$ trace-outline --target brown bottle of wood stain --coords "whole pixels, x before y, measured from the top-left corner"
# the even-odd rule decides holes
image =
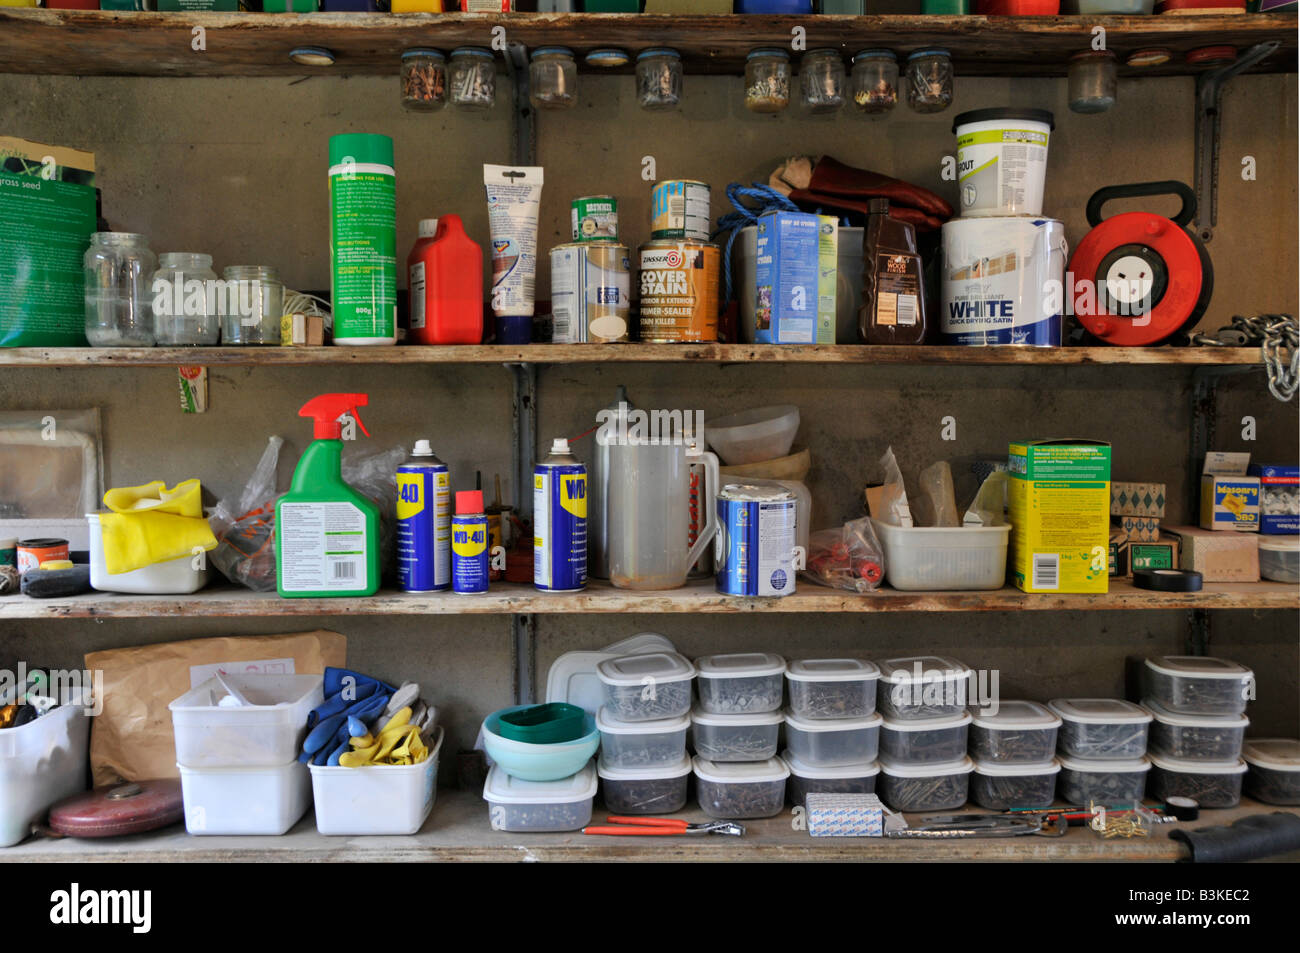
[[[921,259],[913,226],[890,218],[888,199],[878,198],[870,200],[864,233],[863,301],[859,314],[859,329],[862,340],[868,344],[923,344],[927,332]]]

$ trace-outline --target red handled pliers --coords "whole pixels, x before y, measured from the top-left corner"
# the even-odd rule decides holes
[[[582,829],[582,834],[621,836],[670,836],[700,833],[711,833],[740,836],[745,832],[744,826],[734,822],[720,820],[693,824],[681,819],[650,817],[609,816],[606,820],[607,826],[589,826]]]

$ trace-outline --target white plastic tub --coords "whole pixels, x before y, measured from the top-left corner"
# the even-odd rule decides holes
[[[604,693],[604,703],[609,715],[619,721],[653,721],[677,717],[687,713],[691,707],[691,683],[695,675],[694,665],[678,653],[660,652],[625,656],[600,662],[595,669]]]
[[[0,848],[20,843],[28,834],[32,823],[41,820],[50,806],[66,797],[87,790],[87,751],[91,720],[80,705],[64,704],[35,720],[19,727],[0,730]]]
[[[626,815],[668,814],[680,811],[687,802],[689,776],[692,771],[692,760],[684,755],[675,764],[646,768],[619,768],[608,765],[602,760],[597,767],[603,793],[604,806],[612,813]]]
[[[992,810],[1005,810],[1013,807],[1046,808],[1051,806],[1055,798],[1057,776],[1061,769],[1059,762],[1052,758],[1045,762],[1034,764],[1005,764],[976,761],[970,784],[970,799],[979,806]]]
[[[966,217],[1041,215],[1050,135],[1054,125],[1052,114],[1043,109],[1003,108],[980,109],[957,115],[952,127],[957,139],[957,156],[960,215]]]
[[[780,712],[728,715],[713,714],[696,709],[691,715],[693,746],[697,755],[706,760],[716,762],[744,762],[765,761],[774,757],[778,748],[780,727],[783,717]]]
[[[1170,712],[1153,700],[1144,699],[1143,706],[1151,712],[1153,719],[1149,732],[1149,748],[1152,753],[1158,752],[1179,760],[1213,762],[1231,762],[1240,757],[1249,720],[1244,714],[1224,716],[1206,715],[1189,715]]]
[[[885,551],[886,578],[891,587],[905,591],[975,590],[999,589],[1005,584],[1008,541],[1011,530],[1010,523],[997,527],[921,527],[905,528],[883,523],[873,518],[872,525]]]
[[[1267,536],[1261,535],[1259,539],[1259,556],[1260,574],[1263,579],[1293,584],[1300,583],[1300,536]]]
[[[355,767],[309,765],[317,829],[323,835],[410,835],[418,832],[431,812],[436,798],[436,783],[440,751],[444,736],[443,729],[438,726],[431,741],[429,758],[413,765],[374,765]]]
[[[280,835],[285,833],[303,816],[311,802],[311,781],[307,766],[295,760],[283,765],[259,767],[194,768],[178,763],[181,777],[187,831],[193,835]]]
[[[789,749],[780,756],[789,769],[788,792],[790,803],[796,806],[805,806],[808,794],[870,794],[875,792],[876,782],[880,769],[874,760],[859,763],[828,767],[812,766],[798,759]]]
[[[177,760],[190,768],[236,767],[241,768],[282,766],[297,759],[305,733],[308,713],[324,702],[322,675],[277,675],[249,674],[224,676],[250,702],[250,706],[220,707],[217,703],[227,694],[215,678],[209,679],[170,703],[174,730]]]
[[[952,762],[966,755],[968,727],[972,720],[971,715],[963,711],[959,716],[933,719],[896,721],[887,718],[883,720],[880,738],[880,756],[898,765],[919,765]]]
[[[1124,760],[1093,760],[1061,756],[1061,770],[1058,780],[1058,790],[1061,798],[1072,805],[1086,807],[1091,803],[1102,805],[1113,805],[1139,800],[1143,797],[1151,764],[1146,757]]]
[[[779,710],[782,704],[786,663],[781,656],[768,653],[741,653],[703,657],[695,661],[697,676],[696,686],[699,699],[699,707],[705,712],[723,714],[762,713]]]
[[[209,581],[210,573],[205,556],[200,569],[194,569],[195,557],[190,555],[123,573],[111,574],[106,568],[99,514],[90,512],[86,517],[89,529],[90,578],[92,588],[99,591],[129,593],[158,594],[188,594],[201,589]]]
[[[873,662],[854,658],[796,660],[788,666],[785,676],[789,686],[790,710],[796,717],[815,720],[868,717],[875,712],[880,669]]]
[[[827,768],[875,761],[879,748],[882,719],[878,713],[859,719],[803,719],[789,711],[785,713],[785,730],[788,752],[804,765],[814,768]]]
[[[974,768],[973,762],[967,756],[951,762],[921,765],[903,765],[890,762],[883,758],[879,761],[881,772],[876,785],[881,800],[895,810],[910,813],[958,809],[965,804],[968,796],[970,775]]]
[[[976,761],[988,764],[1043,764],[1052,760],[1056,750],[1057,734],[1063,721],[1043,705],[1032,701],[1011,700],[1001,702],[996,713],[988,713],[976,708],[970,708],[973,719],[969,733],[970,754]]]
[[[1265,803],[1279,805],[1300,805],[1300,740],[1286,738],[1248,739],[1243,748],[1243,756],[1248,766],[1246,789],[1250,796]]]
[[[800,424],[799,407],[792,405],[777,405],[749,409],[707,421],[704,429],[706,441],[718,456],[723,465],[736,466],[772,460],[788,455]]]
[[[596,724],[601,734],[600,748],[602,761],[610,767],[624,769],[656,768],[676,764],[685,755],[687,734],[690,724],[689,716],[646,722],[621,722],[610,717],[605,709],[601,708],[597,716]]]
[[[972,702],[971,689],[972,669],[963,662],[949,657],[931,656],[917,656],[890,659],[879,662],[882,684],[877,703],[886,719],[901,721],[955,718],[965,713],[967,705]]]
[[[697,797],[701,810],[710,817],[721,819],[745,819],[773,817],[784,808],[786,781],[790,772],[784,761],[775,757],[762,762],[718,763],[697,757],[693,761],[693,770],[696,780]]]
[[[1254,684],[1253,672],[1249,668],[1229,660],[1200,656],[1161,656],[1146,659],[1142,670],[1144,696],[1155,701],[1169,711],[1187,714],[1239,715],[1244,712]]]
[[[559,832],[579,830],[590,822],[593,802],[598,786],[595,762],[589,762],[583,769],[571,777],[557,781],[541,782],[525,781],[510,776],[497,765],[490,769],[482,795],[489,805],[489,821],[494,830],[513,832]]]
[[[1056,699],[1048,702],[1048,708],[1063,720],[1058,735],[1058,750],[1062,756],[1075,759],[1128,761],[1140,758],[1146,753],[1152,715],[1139,705],[1121,699]]]
[[[1240,801],[1244,777],[1247,771],[1247,763],[1239,758],[1223,762],[1191,762],[1153,753],[1149,756],[1152,766],[1147,787],[1151,797],[1163,801],[1174,796],[1192,798],[1203,808],[1234,808]]]

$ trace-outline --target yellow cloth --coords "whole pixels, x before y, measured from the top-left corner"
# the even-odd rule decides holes
[[[192,555],[196,550],[209,551],[217,547],[217,541],[203,515],[200,480],[188,479],[169,490],[161,480],[140,486],[109,489],[104,496],[104,504],[111,512],[99,516],[107,572],[111,574],[125,573],[150,565]]]

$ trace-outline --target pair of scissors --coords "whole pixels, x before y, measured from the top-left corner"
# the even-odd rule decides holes
[[[729,821],[714,821],[699,823],[690,823],[683,819],[648,817],[615,816],[607,817],[606,826],[589,826],[582,829],[582,834],[620,836],[670,836],[701,833],[712,833],[742,837],[745,831],[744,825]]]

